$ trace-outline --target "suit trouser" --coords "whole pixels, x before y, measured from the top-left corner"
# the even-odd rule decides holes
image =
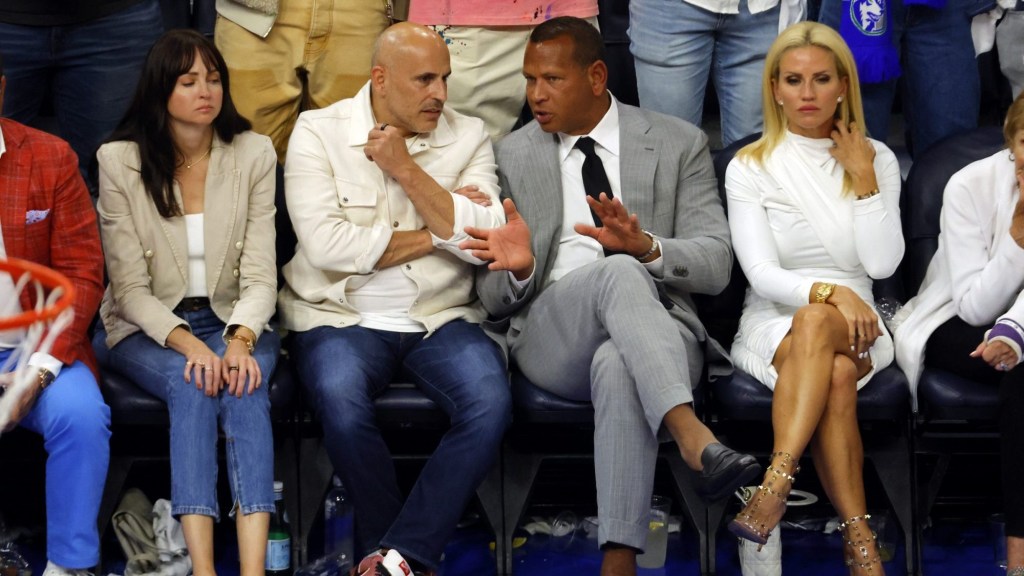
[[[533,383],[555,394],[578,401],[592,401],[595,409],[595,462],[599,523],[599,543],[614,542],[643,550],[648,530],[648,517],[662,420],[670,408],[693,401],[691,389],[702,368],[702,354],[697,341],[687,328],[673,319],[659,300],[654,281],[641,264],[629,256],[612,256],[578,269],[543,289],[532,304],[523,331],[509,335],[512,356],[521,370]]]
[[[289,0],[281,3],[279,14],[267,38],[261,38],[226,18],[218,17],[215,32],[215,40],[229,68],[232,100],[240,113],[252,121],[254,131],[272,138],[280,162],[284,164],[288,141],[299,113],[304,110],[321,108],[340,100],[354,96],[369,78],[372,49],[375,38],[389,25],[383,0]]]

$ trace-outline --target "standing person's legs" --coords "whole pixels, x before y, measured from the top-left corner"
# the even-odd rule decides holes
[[[762,131],[763,119],[761,85],[764,63],[768,50],[778,34],[780,6],[755,14],[750,14],[748,2],[744,1],[739,6],[740,14],[729,14],[721,27],[715,46],[713,74],[721,112],[722,146],[726,147],[742,138]]]
[[[266,38],[262,38],[224,17],[217,16],[214,37],[216,45],[221,52],[229,69],[232,100],[240,114],[251,121],[255,132],[266,135],[272,139],[280,163],[284,163],[289,137],[300,110],[303,87],[297,69],[302,65],[303,51],[309,31],[313,0],[289,0],[280,4],[280,11],[274,24]]]
[[[403,369],[412,382],[450,416],[451,426],[423,468],[400,513],[380,543],[383,547],[396,549],[406,557],[437,570],[443,549],[470,499],[500,453],[500,442],[511,419],[511,400],[505,363],[501,350],[477,325],[461,320],[454,320],[443,325],[425,339],[421,334],[403,336]]]
[[[994,0],[949,0],[942,9],[933,9],[923,5],[915,5],[907,8],[904,41],[905,112],[909,118],[910,133],[914,156],[919,156],[935,143],[948,136],[969,131],[977,127],[981,95],[981,84],[971,31],[971,23],[974,16],[995,6]]]
[[[432,27],[445,39],[450,51],[452,72],[448,82],[448,105],[460,113],[480,118],[485,122],[488,133],[496,141],[510,132],[520,116],[525,100],[526,81],[522,74],[523,58],[532,26],[511,26],[498,28],[438,25]]]
[[[99,509],[109,462],[110,412],[102,397],[92,372],[80,361],[63,368],[56,380],[41,393],[31,412],[22,420],[21,425],[42,435],[48,456],[46,467],[47,558],[59,566],[70,569],[84,569],[93,567],[99,562],[100,542],[97,524]]]
[[[343,482],[354,506],[355,520],[355,553],[357,558],[376,550],[402,509],[403,502],[390,452],[377,426],[373,399],[382,392],[392,380],[398,366],[398,350],[401,334],[372,330],[358,326],[339,328],[323,326],[306,331],[293,333],[291,350],[300,379],[308,391],[324,430],[324,444],[336,472]]]
[[[2,113],[5,117],[23,124],[34,126],[54,73],[55,56],[52,50],[52,38],[55,28],[43,26],[30,26],[0,23],[0,52],[3,56],[3,71],[6,81]]]
[[[380,33],[390,25],[385,8],[385,2],[378,0],[330,0],[318,2],[311,22],[308,38],[305,44],[302,66],[308,70],[308,95],[310,108],[322,108],[340,100],[354,96],[369,79],[373,46]]]
[[[894,100],[897,87],[898,79],[877,83],[866,83],[861,79],[861,89],[865,121],[869,136],[882,142],[887,141]],[[904,8],[902,0],[889,0],[888,5],[888,16],[892,43],[896,49],[900,50],[904,24]],[[840,31],[840,22],[844,15],[843,0],[822,0],[818,22],[832,27],[835,31]]]
[[[699,127],[701,123],[704,97],[713,58],[716,30],[726,15],[717,14],[689,4],[682,0],[631,0],[630,5],[630,22],[629,33],[636,69],[639,99],[641,107],[679,117]]]
[[[95,155],[100,143],[108,137],[123,117],[133,97],[146,54],[163,31],[159,6],[157,0],[148,0],[112,14],[83,24],[56,28],[54,40],[55,54],[53,88],[54,106],[62,138],[68,141],[78,157],[80,170],[91,191],[95,192],[98,185],[98,168]]]

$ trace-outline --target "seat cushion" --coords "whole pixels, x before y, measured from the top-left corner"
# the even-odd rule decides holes
[[[978,383],[941,370],[926,368],[923,372],[918,386],[919,412],[927,420],[995,420],[998,414],[999,400],[998,387]]]
[[[375,400],[375,405],[378,421],[381,425],[391,427],[413,427],[417,426],[440,427],[445,427],[450,423],[450,419],[435,403],[412,384],[398,383],[393,383],[379,396]]]
[[[753,377],[737,369],[732,375],[715,381],[712,385],[714,404],[720,416],[724,419],[747,421],[771,421],[772,392]],[[859,420],[896,420],[905,419],[909,414],[909,389],[906,377],[897,367],[890,366],[876,374],[858,393],[857,411]]]
[[[564,398],[549,392],[535,385],[518,370],[513,370],[512,375],[512,395],[514,410],[514,420],[517,424],[524,423],[559,424],[575,424],[593,422],[594,412],[593,405],[589,402],[578,402]]]

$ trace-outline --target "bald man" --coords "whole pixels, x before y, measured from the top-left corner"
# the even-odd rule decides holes
[[[388,28],[376,41],[370,80],[355,97],[300,116],[290,140],[285,172],[288,210],[299,240],[296,255],[283,269],[287,283],[280,293],[279,309],[285,327],[293,332],[293,356],[302,381],[312,396],[323,427],[328,453],[355,506],[357,574],[405,576],[434,573],[446,542],[467,503],[497,455],[500,441],[511,416],[504,355],[477,325],[486,315],[474,292],[474,268],[481,262],[458,247],[466,227],[494,227],[503,223],[493,151],[482,121],[446,109],[449,56],[445,43],[432,29],[404,22]],[[411,381],[449,415],[452,423],[403,504],[390,455],[375,422],[373,399],[394,380]]]

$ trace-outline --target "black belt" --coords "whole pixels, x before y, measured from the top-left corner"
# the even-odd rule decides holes
[[[191,312],[197,311],[210,307],[210,300],[206,297],[187,297],[182,299],[174,311]]]

